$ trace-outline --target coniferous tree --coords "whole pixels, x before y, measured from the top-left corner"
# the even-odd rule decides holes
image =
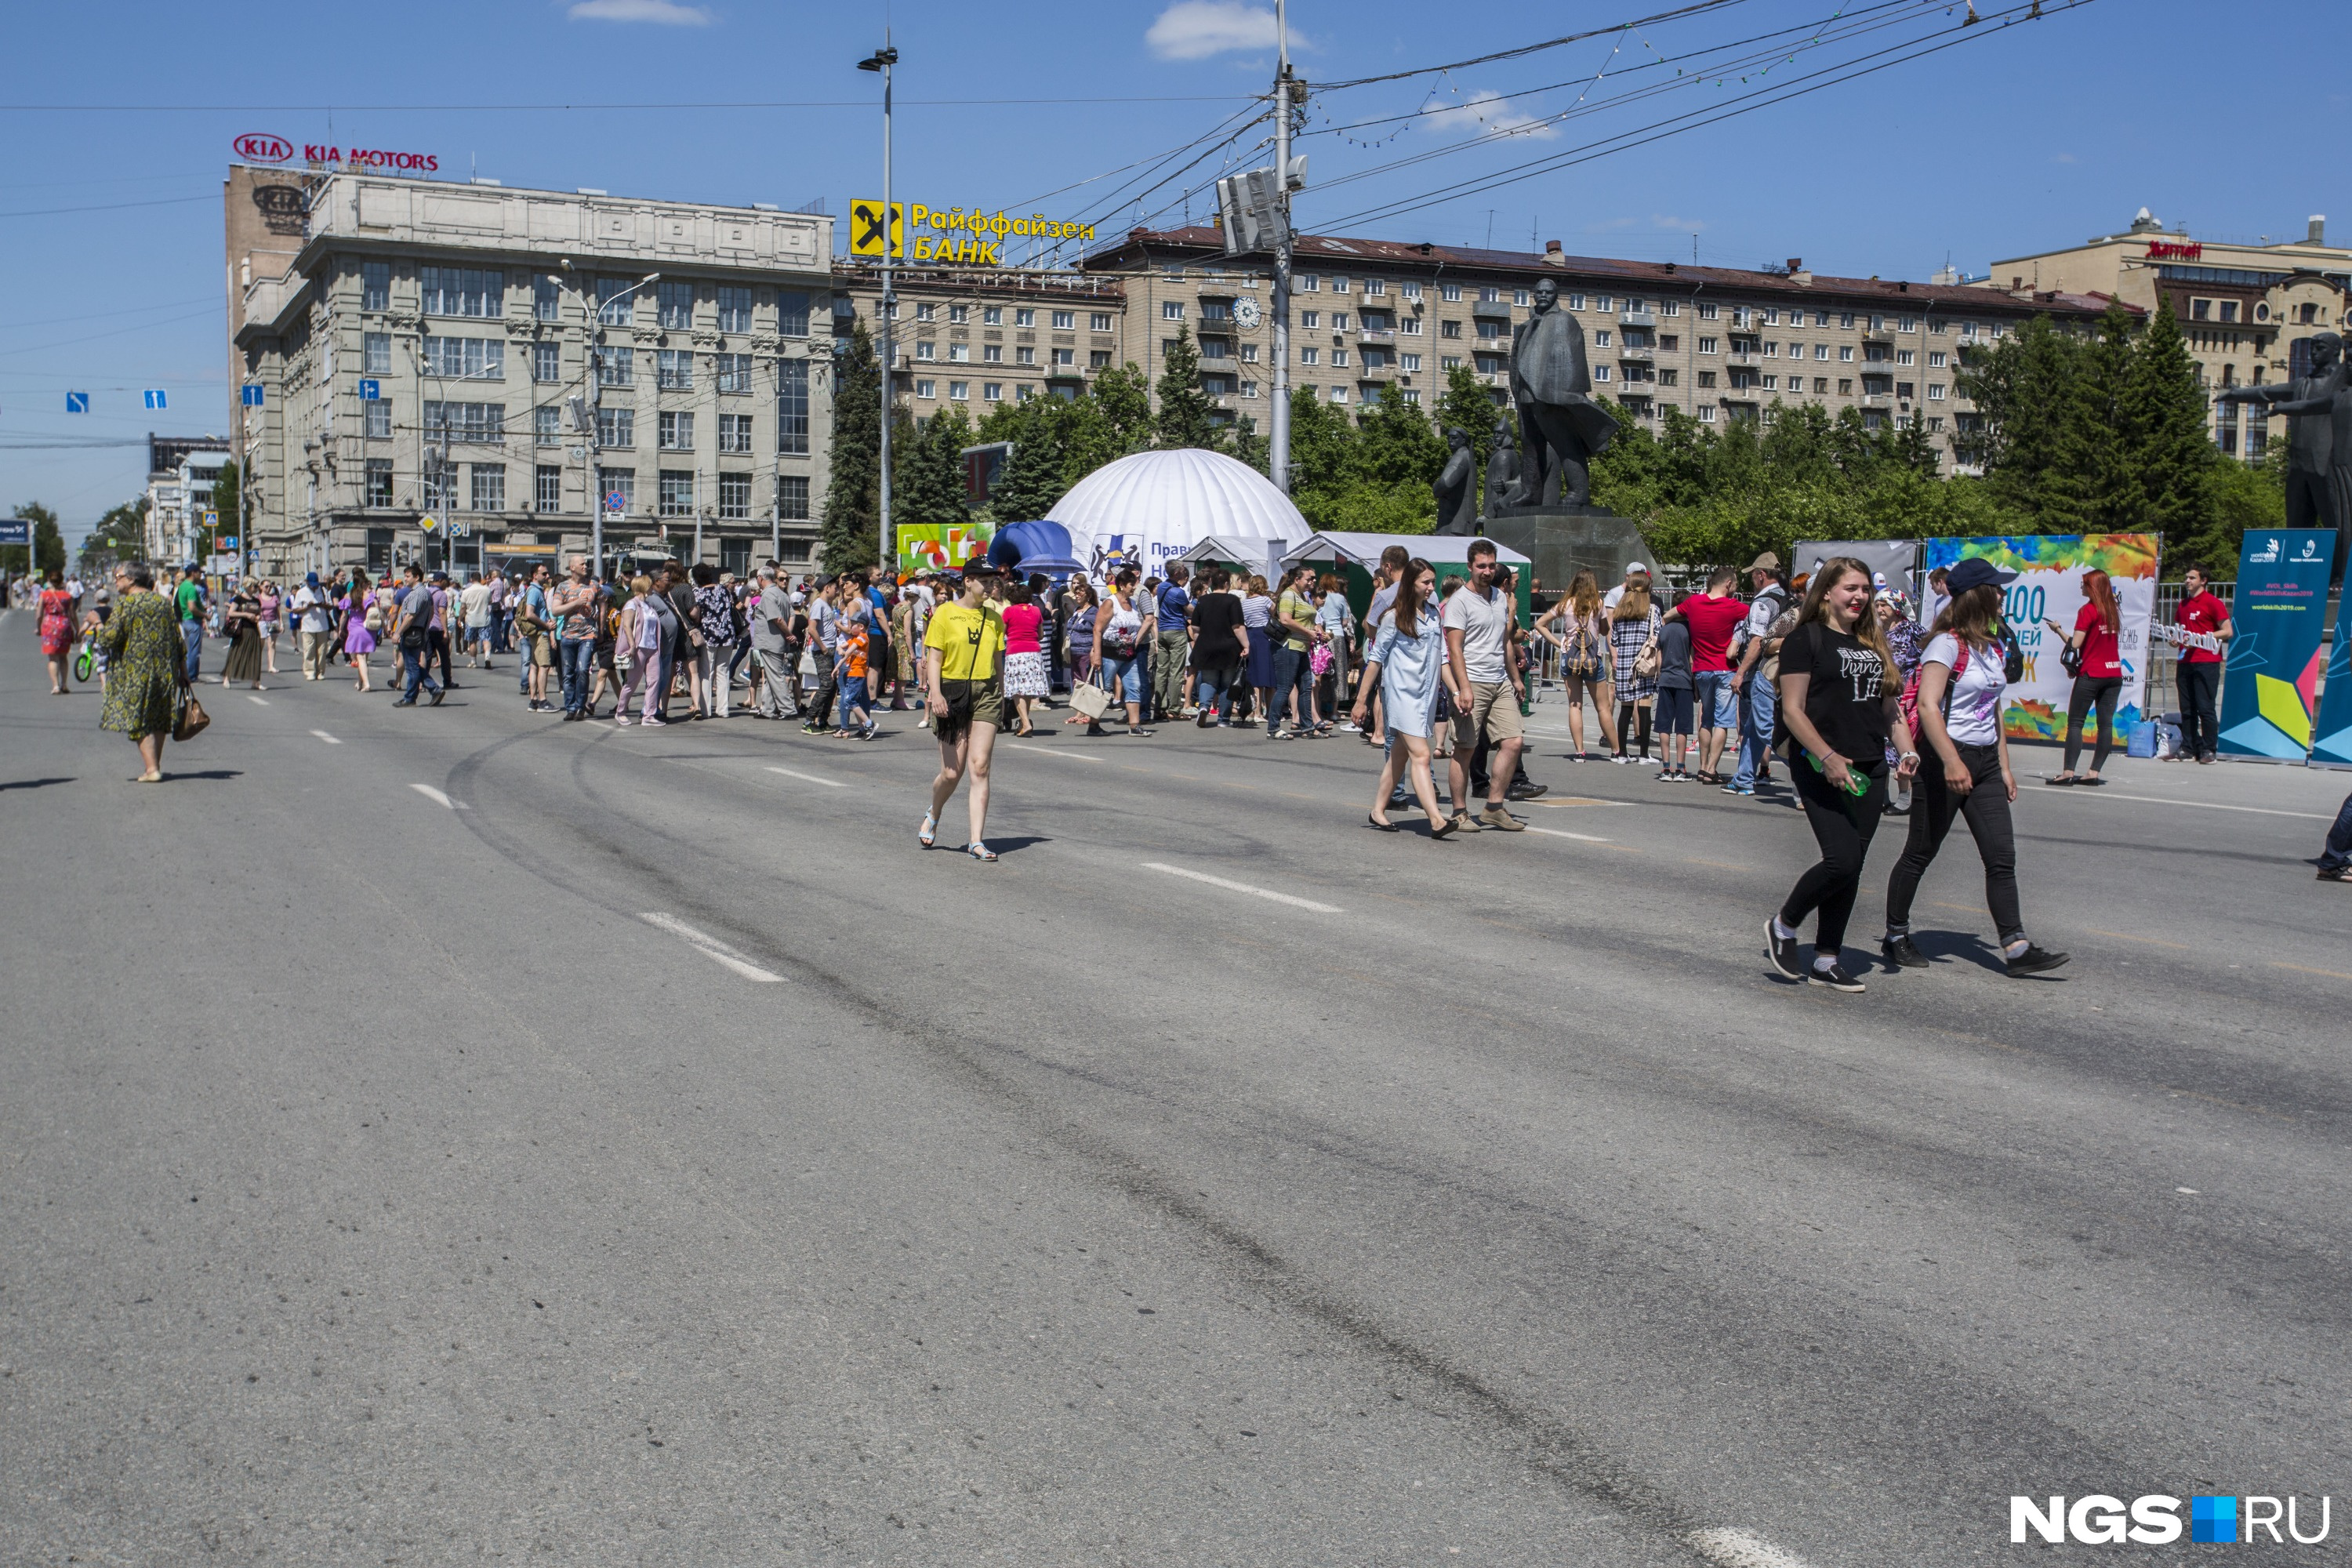
[[[1195,447],[1214,450],[1223,448],[1222,432],[1213,419],[1210,400],[1200,381],[1198,352],[1186,325],[1180,325],[1176,339],[1167,347],[1164,370],[1157,386],[1159,410],[1154,425],[1155,445],[1162,448]]]
[[[824,563],[832,570],[845,570],[872,557],[877,549],[881,377],[874,346],[862,317],[855,321],[847,346],[835,354],[830,478],[821,517],[821,548]]]
[[[959,405],[931,417],[903,447],[894,450],[893,523],[908,526],[945,526],[967,522],[971,517],[961,452],[971,444],[971,429],[964,410]]]
[[[2131,442],[2128,465],[2132,505],[2129,518],[2115,518],[2115,527],[2162,532],[2168,541],[2185,540],[2211,523],[2215,497],[2214,473],[2221,459],[2206,430],[2207,403],[2168,296],[2160,293],[2158,311],[2137,344],[2121,401]]]
[[[992,495],[991,510],[999,521],[1042,520],[1067,489],[1062,478],[1066,457],[1059,426],[1061,411],[1076,406],[1058,398],[1032,398],[1018,405],[1016,417],[1000,421],[995,415],[982,426],[984,438],[1010,440],[1013,448]]]
[[[2128,394],[2137,352],[2137,322],[2119,300],[2111,300],[2081,358],[2074,397],[2062,424],[2059,468],[2045,478],[2041,509],[2045,532],[2086,532],[2136,530],[2143,483],[2133,468],[2139,434],[2134,424]]]

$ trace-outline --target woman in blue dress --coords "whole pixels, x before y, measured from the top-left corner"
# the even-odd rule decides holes
[[[1394,604],[1375,623],[1360,693],[1369,693],[1376,684],[1383,699],[1389,739],[1368,825],[1378,831],[1395,832],[1399,827],[1383,815],[1402,771],[1430,824],[1429,837],[1440,840],[1455,831],[1455,823],[1438,810],[1430,768],[1433,715],[1446,655],[1444,637],[1433,604],[1436,576],[1428,561],[1415,558],[1404,568]],[[1351,717],[1359,727],[1364,722],[1366,696],[1359,694]]]

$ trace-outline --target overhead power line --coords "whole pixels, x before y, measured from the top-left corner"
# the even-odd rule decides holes
[[[1313,84],[1315,92],[1326,93],[1414,77],[1462,69],[1474,66],[1518,58],[1597,37],[1726,8],[1746,0],[1697,0],[1693,4],[1663,12],[1463,60],[1335,82]]]
[[[871,109],[871,100],[692,100],[667,102],[331,104],[0,104],[0,112],[224,113],[490,112],[656,111],[716,110]],[[958,107],[1166,102],[1232,102],[1244,94],[1142,97],[899,100],[898,107],[952,106]]]
[[[45,209],[27,209],[0,213],[0,218],[12,218],[149,207],[166,205],[185,205],[190,203],[219,200],[218,193],[208,193],[200,195]]]

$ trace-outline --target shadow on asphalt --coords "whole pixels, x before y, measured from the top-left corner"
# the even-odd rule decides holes
[[[0,782],[0,791],[39,788],[50,785],[72,783],[74,779],[70,777],[47,777],[41,778]]]

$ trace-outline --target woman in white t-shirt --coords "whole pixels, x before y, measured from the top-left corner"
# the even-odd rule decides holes
[[[1956,816],[1965,814],[1984,868],[1987,903],[1994,918],[2008,972],[2014,976],[2044,972],[2067,963],[2067,953],[2048,952],[2031,942],[2024,931],[2016,879],[2016,846],[2010,808],[2018,793],[2002,721],[2005,650],[1999,636],[2003,602],[2001,586],[1990,574],[1954,570],[1954,595],[1936,622],[1919,662],[1917,729],[1935,759],[1918,772],[1906,850],[1893,872],[1886,899],[1887,928],[1881,945],[1889,963],[1900,967],[1925,967],[1929,962],[1911,938],[1908,915],[1921,879],[1933,861]]]

